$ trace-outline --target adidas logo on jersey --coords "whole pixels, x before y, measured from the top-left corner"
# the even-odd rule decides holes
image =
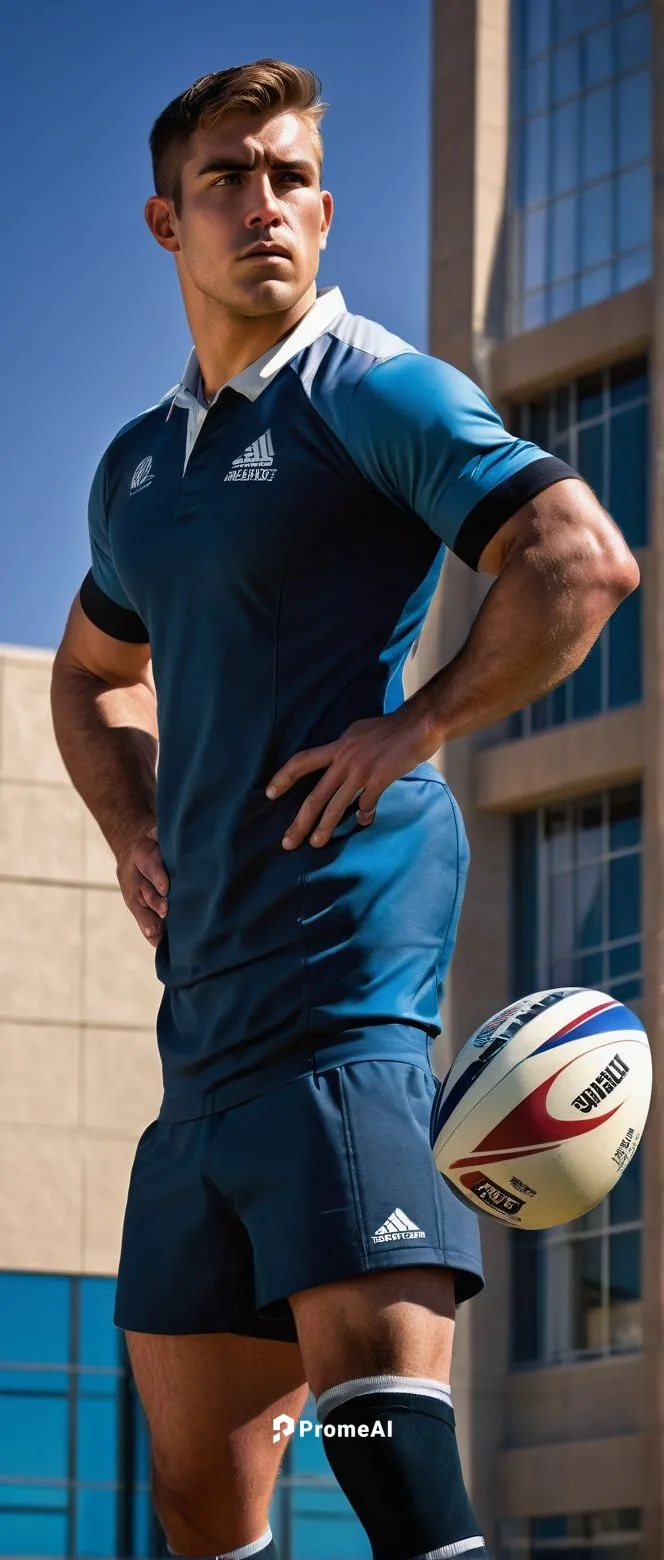
[[[270,428],[245,449],[244,453],[233,461],[232,466],[225,476],[225,481],[272,481],[276,473],[274,462],[274,451],[271,433]]]
[[[371,1238],[374,1244],[395,1240],[404,1240],[425,1239],[426,1235],[400,1208],[396,1208],[386,1221],[376,1231]]]
[[[132,477],[130,487],[130,494],[142,490],[151,484],[153,479],[152,464],[152,456],[150,455],[141,461],[137,467]]]

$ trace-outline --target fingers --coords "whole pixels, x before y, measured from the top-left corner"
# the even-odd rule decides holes
[[[163,911],[157,911],[151,907],[154,900],[159,901],[159,897],[148,883],[137,874],[136,892],[132,900],[127,901],[144,936],[153,946],[157,946],[163,935],[164,927],[164,921],[167,911],[167,906],[164,900],[160,902],[165,905]]]
[[[305,750],[293,756],[272,779],[266,789],[266,794],[271,800],[285,792],[304,774],[328,767],[335,757],[339,744],[337,742],[309,750]]]
[[[137,843],[133,851],[133,860],[141,875],[149,881],[161,896],[167,895],[170,883],[156,838],[152,843],[147,837]]]

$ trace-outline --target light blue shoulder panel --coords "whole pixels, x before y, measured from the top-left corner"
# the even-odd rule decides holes
[[[448,363],[419,352],[372,321],[345,314],[330,326],[328,348],[312,373],[302,372],[302,382],[318,415],[332,428],[366,479],[394,502],[417,513],[450,548],[463,522],[481,499],[547,452],[508,433],[488,398],[468,377]]]

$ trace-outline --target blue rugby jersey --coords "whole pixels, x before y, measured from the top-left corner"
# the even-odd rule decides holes
[[[487,541],[512,514],[544,488],[575,473],[557,458],[508,433],[483,392],[451,365],[423,354],[371,321],[348,314],[339,289],[327,289],[285,339],[223,387],[207,406],[194,351],[178,388],[120,430],[103,456],[92,485],[89,514],[92,566],[81,587],[81,604],[92,622],[117,639],[150,644],[157,693],[160,741],[156,806],[160,844],[170,879],[169,910],[155,965],[164,990],[156,1028],[165,1081],[161,1117],[176,1120],[223,1109],[313,1069],[360,1057],[423,1056],[423,1038],[437,1034],[443,980],[453,945],[468,861],[460,812],[434,765],[422,764],[386,790],[371,828],[361,829],[351,806],[327,847],[284,851],[280,839],[319,776],[309,774],[275,803],[265,797],[267,780],[295,752],[337,739],[354,720],[395,711],[404,701],[402,670],[433,596],[447,546],[474,568]]]

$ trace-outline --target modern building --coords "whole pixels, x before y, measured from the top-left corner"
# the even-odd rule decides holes
[[[581,472],[617,519],[642,566],[642,589],[621,606],[585,663],[562,687],[497,727],[449,745],[440,760],[465,813],[471,844],[471,873],[447,995],[440,1065],[485,1016],[514,997],[563,982],[609,990],[637,1009],[650,1034],[656,1078],[651,1118],[642,1148],[614,1194],[595,1213],[565,1229],[531,1237],[484,1220],[487,1292],[459,1315],[455,1394],[473,1496],[500,1560],[660,1560],[664,1552],[664,1143],[661,1132],[664,793],[663,613],[664,449],[664,3],[656,0],[435,0],[430,349],[478,379],[511,428],[559,453]],[[414,664],[419,681],[460,648],[488,586],[450,558]]]
[[[512,427],[570,459],[613,511],[642,564],[643,589],[620,608],[584,665],[563,687],[500,726],[450,745],[439,757],[467,818],[473,862],[436,1056],[438,1070],[482,1019],[516,995],[562,981],[610,989],[639,1010],[649,1031],[655,1062],[655,1097],[644,1147],[610,1200],[570,1228],[531,1238],[484,1220],[487,1292],[459,1315],[453,1386],[463,1454],[475,1503],[498,1560],[658,1560],[664,1556],[664,1136],[660,1134],[664,1012],[659,993],[664,932],[664,492],[660,451],[664,446],[664,0],[433,0],[433,125],[431,349],[480,381]],[[111,1311],[122,1214],[135,1143],[161,1099],[153,1021],[159,997],[151,955],[120,899],[111,854],[68,780],[52,736],[49,708],[50,654],[4,647],[0,660],[0,1556],[161,1556],[167,1551],[149,1499],[146,1428]],[[319,1440],[306,1435],[290,1442],[271,1517],[283,1560],[368,1560],[370,1546],[331,1477]],[[460,647],[488,586],[451,558],[409,671],[413,688]]]

